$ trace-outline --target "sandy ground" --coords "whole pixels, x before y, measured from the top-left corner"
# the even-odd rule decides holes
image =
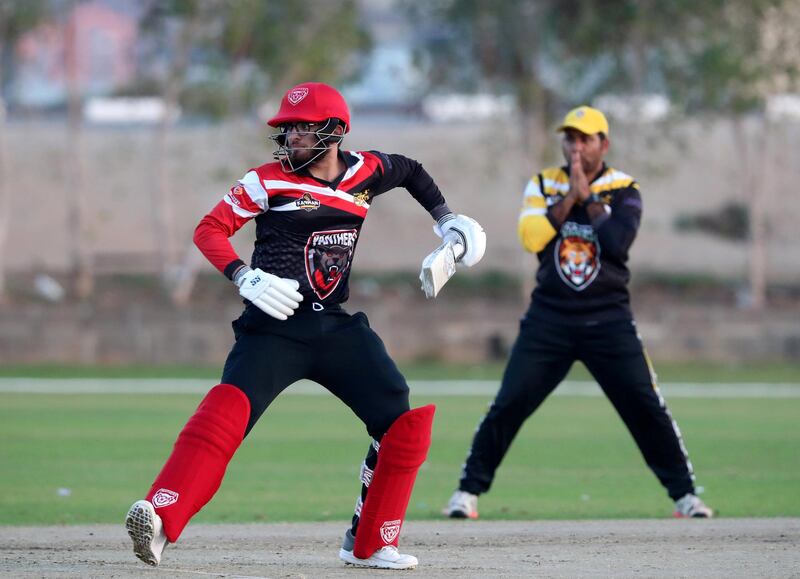
[[[429,578],[486,577],[800,577],[800,518],[766,519],[579,521],[508,522],[480,521],[407,522],[401,549],[420,558],[418,570],[394,573]],[[103,525],[59,527],[0,527],[0,577],[269,577],[386,577],[393,572],[348,568],[336,558],[344,523],[301,524],[189,525],[178,545],[170,545],[159,568],[150,568],[134,559],[123,526]]]

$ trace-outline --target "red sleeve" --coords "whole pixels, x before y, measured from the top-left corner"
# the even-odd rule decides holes
[[[195,230],[193,239],[195,244],[203,254],[220,272],[225,273],[226,266],[235,261],[241,261],[230,242],[228,238],[241,228],[250,218],[237,215],[231,206],[223,200],[218,203],[200,222]]]

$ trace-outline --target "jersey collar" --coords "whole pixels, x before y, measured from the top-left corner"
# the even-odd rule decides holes
[[[344,151],[339,149],[337,154],[340,160],[344,162],[345,166],[345,170],[332,181],[328,181],[318,178],[311,174],[308,167],[301,169],[298,173],[313,179],[324,186],[328,187],[333,190],[337,188],[348,171],[352,167],[360,160],[348,151]]]

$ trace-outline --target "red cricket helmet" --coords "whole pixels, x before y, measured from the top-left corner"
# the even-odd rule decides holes
[[[309,82],[300,84],[288,90],[282,99],[278,113],[267,121],[269,126],[278,127],[283,123],[303,122],[322,122],[332,118],[340,119],[344,124],[344,133],[348,132],[350,127],[350,114],[347,104],[341,94],[334,88],[327,84],[316,82]]]

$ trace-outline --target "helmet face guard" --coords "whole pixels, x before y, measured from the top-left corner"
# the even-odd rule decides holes
[[[273,153],[274,158],[279,161],[284,172],[295,172],[314,163],[321,156],[328,151],[331,145],[340,143],[347,128],[344,122],[336,118],[329,118],[324,123],[298,122],[291,122],[280,125],[278,133],[271,135],[270,139],[274,141],[278,147]],[[291,131],[303,136],[313,134],[317,140],[313,145],[306,147],[292,147],[289,143],[288,136]],[[303,161],[299,161],[294,158],[297,151],[311,151],[309,158]],[[342,125],[345,130],[340,134],[335,133],[336,127]],[[311,125],[320,125],[312,130]]]

